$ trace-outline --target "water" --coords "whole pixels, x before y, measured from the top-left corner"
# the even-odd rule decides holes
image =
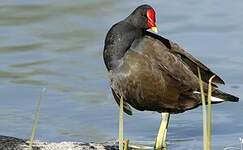
[[[36,101],[43,88],[48,88],[41,105],[41,117],[37,132],[37,139],[47,141],[61,141],[65,140],[80,141],[92,141],[99,142],[112,140],[117,137],[118,119],[118,109],[109,89],[107,74],[103,62],[102,54],[104,37],[111,25],[124,18],[137,6],[143,1],[119,1],[106,0],[100,1],[96,0],[82,1],[46,0],[38,1],[26,0],[20,1],[14,0],[0,2],[0,84],[0,134],[24,138],[30,137],[33,117]],[[198,1],[188,0],[186,1],[167,1],[149,2],[157,11],[159,33],[187,48],[190,53],[199,58],[222,77],[226,81],[226,85],[220,88],[241,97],[243,96],[243,57],[243,23],[242,0],[232,1],[212,0]],[[242,114],[243,102],[235,103],[225,103],[213,107],[213,149],[222,149],[227,145],[240,146],[239,137],[243,137],[243,121]],[[202,149],[202,122],[201,109],[200,108],[181,114],[172,116],[169,131],[169,141],[171,149]],[[134,111],[133,117],[125,116],[125,136],[134,142],[153,143],[159,126],[160,117],[158,113]]]

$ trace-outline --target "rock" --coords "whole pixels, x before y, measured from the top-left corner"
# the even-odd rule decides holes
[[[65,142],[67,141],[61,142],[48,142],[34,141],[33,146],[32,145],[33,150],[118,150],[118,148],[117,144],[107,143],[91,143],[73,142]],[[3,136],[0,135],[0,150],[28,150],[28,144],[27,140],[16,138],[15,137]]]

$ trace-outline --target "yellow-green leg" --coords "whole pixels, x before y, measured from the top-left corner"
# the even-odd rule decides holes
[[[119,138],[119,150],[123,150],[123,99],[122,95],[120,99],[120,103],[119,118],[119,136],[118,134]]]
[[[170,115],[169,113],[160,113],[162,114],[162,118],[158,134],[156,139],[155,148],[157,150],[166,150],[167,148],[166,142],[166,138],[168,127]]]

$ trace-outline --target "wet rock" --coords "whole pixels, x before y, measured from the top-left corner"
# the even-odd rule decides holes
[[[95,143],[91,143],[73,142],[65,142],[67,141],[61,142],[48,142],[34,141],[33,146],[32,145],[33,150],[117,150],[118,148],[116,144],[106,143],[99,143],[101,144]],[[28,144],[27,140],[17,138],[13,137],[5,136],[0,136],[0,150],[28,150]]]

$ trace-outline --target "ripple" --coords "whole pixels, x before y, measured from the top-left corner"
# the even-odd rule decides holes
[[[23,79],[19,80],[11,80],[12,83],[19,84],[33,85],[36,86],[44,86],[48,85],[48,82],[46,81],[36,80],[26,79]]]
[[[28,51],[32,51],[36,49],[40,48],[44,45],[40,43],[32,43],[34,44],[30,44],[14,45],[4,46],[0,47],[0,53],[2,54],[7,53],[22,52]]]
[[[24,78],[28,75],[25,73],[11,72],[7,71],[0,71],[0,78]]]
[[[48,8],[48,9],[50,8],[45,5],[7,5],[3,5],[1,6],[0,7],[0,21],[1,19],[0,25],[11,26],[21,25],[26,24],[32,23],[41,22],[44,20],[51,18],[54,15],[47,12],[50,12],[46,9]]]
[[[40,69],[35,69],[31,71],[21,72],[17,71],[19,72],[15,71],[16,72],[12,71],[11,72],[9,71],[0,71],[0,78],[6,78],[11,79],[20,78],[24,78],[36,76],[45,75],[58,75],[58,73],[50,70],[49,69],[39,68]]]
[[[9,67],[20,68],[29,67],[39,65],[45,64],[49,64],[55,60],[39,60],[37,61],[33,61],[29,62],[19,63],[9,65]]]

